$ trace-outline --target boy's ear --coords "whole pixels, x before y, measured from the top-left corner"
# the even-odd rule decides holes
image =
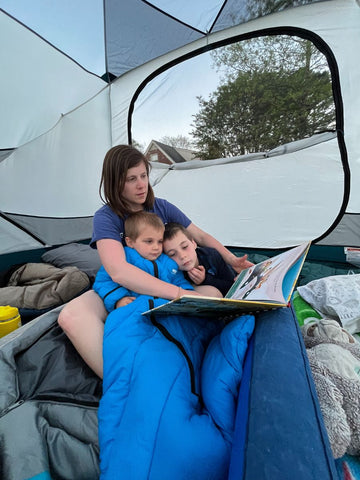
[[[127,246],[131,248],[133,247],[133,240],[129,237],[125,237],[125,241]]]
[[[191,240],[192,244],[193,244],[195,249],[197,248],[197,242],[196,244],[195,240]]]

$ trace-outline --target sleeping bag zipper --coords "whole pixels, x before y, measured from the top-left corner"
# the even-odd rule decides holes
[[[176,339],[166,328],[166,327],[157,321],[154,314],[150,314],[150,319],[152,323],[164,336],[166,338],[174,344],[181,352],[185,358],[189,368],[191,389],[192,393],[199,397],[196,391],[195,370],[192,362],[189,356],[181,342]],[[152,261],[154,269],[154,276],[159,279],[159,275],[158,266],[156,261]],[[149,299],[149,309],[154,308],[154,301],[151,299]]]
[[[195,382],[195,372],[194,367],[190,358],[181,342],[174,337],[170,333],[166,328],[166,327],[157,321],[154,314],[150,314],[150,319],[153,325],[170,341],[175,344],[184,356],[189,368],[191,388],[191,392],[196,395],[199,396],[196,391]],[[150,298],[149,303],[149,309],[154,308],[154,302]]]

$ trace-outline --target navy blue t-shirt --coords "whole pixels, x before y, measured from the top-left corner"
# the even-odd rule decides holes
[[[124,223],[124,219],[118,216],[108,205],[104,205],[98,210],[96,212],[93,219],[93,233],[90,245],[92,248],[96,248],[96,241],[103,239],[113,239],[122,242],[125,246]],[[186,228],[190,225],[191,221],[182,211],[165,199],[155,198],[155,200],[153,208],[147,211],[157,214],[165,224],[172,222],[180,223],[182,225]]]

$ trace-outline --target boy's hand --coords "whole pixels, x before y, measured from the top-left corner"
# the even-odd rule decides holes
[[[234,258],[231,264],[232,268],[238,273],[242,272],[241,271],[246,269],[254,265],[254,264],[247,260],[247,254],[246,254],[241,257],[238,257],[234,256]]]
[[[205,279],[205,268],[201,265],[197,266],[199,267],[195,267],[191,269],[191,270],[187,272],[190,279],[195,285],[199,285],[202,284]]]
[[[136,297],[125,296],[118,300],[115,306],[115,308],[117,308],[125,306],[131,303],[135,300]]]

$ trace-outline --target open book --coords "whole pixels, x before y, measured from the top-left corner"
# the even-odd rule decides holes
[[[183,296],[143,313],[144,315],[149,313],[164,314],[177,314],[201,316],[221,316],[252,312],[287,306],[289,302],[311,243],[306,243],[290,249],[280,254],[265,260],[241,272],[224,298],[217,298],[201,296]]]

